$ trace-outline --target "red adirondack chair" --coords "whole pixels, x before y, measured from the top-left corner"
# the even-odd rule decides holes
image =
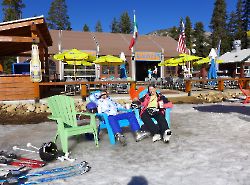
[[[244,99],[243,104],[245,104],[249,102],[250,104],[250,89],[243,89],[242,85],[239,83],[239,87],[243,94],[244,95],[246,96],[245,101]]]

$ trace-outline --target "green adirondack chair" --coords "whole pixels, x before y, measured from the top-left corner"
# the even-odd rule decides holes
[[[57,122],[57,132],[54,141],[55,143],[59,135],[63,152],[66,154],[68,153],[68,139],[69,137],[86,133],[92,133],[94,136],[94,140],[97,147],[98,147],[98,142],[97,129],[95,117],[95,114],[89,113],[82,113],[76,112],[75,108],[74,99],[70,97],[63,95],[56,95],[49,98],[48,99],[48,104],[49,108],[51,111],[52,115],[48,116],[49,119],[54,120]],[[77,115],[83,115],[89,117],[90,117],[90,123],[86,125],[81,125],[80,127],[77,123]]]

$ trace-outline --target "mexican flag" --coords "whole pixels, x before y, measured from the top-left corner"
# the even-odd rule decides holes
[[[133,36],[130,42],[129,49],[130,51],[132,49],[135,44],[136,40],[138,36],[138,28],[136,20],[135,11],[134,12],[134,31]]]

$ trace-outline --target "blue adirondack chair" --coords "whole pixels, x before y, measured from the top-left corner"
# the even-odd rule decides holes
[[[108,134],[110,142],[112,145],[116,144],[115,135],[109,123],[108,116],[106,113],[97,113],[96,115],[99,119],[100,120],[100,124],[98,130],[99,132],[102,129],[107,129]],[[127,119],[124,119],[119,121],[120,127],[125,127],[129,126],[129,123]]]
[[[170,108],[166,108],[165,111],[165,118],[167,121],[169,127],[169,129],[171,125],[170,114],[170,113],[172,109]],[[139,113],[139,109],[135,109],[134,111],[137,119],[139,122],[140,126],[142,126],[144,124],[140,117]],[[146,94],[148,91],[148,89],[147,89],[143,90],[143,91],[139,93],[139,98],[141,98],[146,95]],[[157,122],[153,117],[152,119],[155,124],[157,124]],[[157,90],[158,93],[161,91]]]
[[[101,129],[107,129],[108,134],[110,141],[110,143],[114,145],[116,143],[115,136],[111,127],[109,123],[108,116],[106,113],[96,113],[96,116],[99,120],[100,121],[98,129],[98,133],[99,133]],[[101,91],[93,91],[90,95],[88,99],[88,100],[92,102],[97,103],[97,101]],[[127,119],[124,119],[119,121],[120,127],[125,127],[129,126],[129,123]],[[125,112],[132,111],[132,110],[123,109],[119,109],[119,111]]]

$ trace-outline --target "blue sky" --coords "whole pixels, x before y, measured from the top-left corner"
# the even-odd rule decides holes
[[[94,28],[98,20],[100,20],[104,32],[110,32],[110,26],[114,16],[118,19],[123,12],[127,11],[133,20],[133,10],[136,9],[136,17],[139,30],[139,34],[145,34],[158,29],[168,28],[174,26],[178,26],[179,24],[180,17],[184,17],[189,16],[193,25],[199,21],[203,21],[206,31],[210,31],[209,26],[214,6],[215,0],[153,0],[155,1],[149,0],[66,0],[68,8],[68,13],[73,30],[77,31],[81,31],[84,24],[88,25],[91,31],[94,31]],[[26,6],[23,10],[23,18],[25,18],[42,15],[47,16],[52,0],[23,0]],[[235,11],[237,0],[225,0],[227,7],[227,12]],[[2,22],[3,16],[2,11],[1,11],[0,19]],[[0,5],[1,10],[2,10],[2,6]]]

